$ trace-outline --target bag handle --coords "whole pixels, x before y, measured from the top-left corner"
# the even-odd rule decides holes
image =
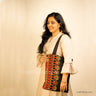
[[[57,41],[56,43],[52,54],[56,55],[57,49],[59,44],[60,38],[61,40],[62,34]]]

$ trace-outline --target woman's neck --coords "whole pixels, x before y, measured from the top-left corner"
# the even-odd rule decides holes
[[[55,32],[53,32],[52,35],[52,37],[54,37],[61,32],[59,31]]]

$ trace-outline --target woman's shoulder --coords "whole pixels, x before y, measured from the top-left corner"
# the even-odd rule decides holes
[[[71,40],[71,38],[67,35],[62,33],[61,42],[70,42]]]
[[[68,35],[64,34],[63,34],[60,41],[61,46],[65,47],[65,45],[67,49],[71,47],[72,47],[72,41],[70,37]]]

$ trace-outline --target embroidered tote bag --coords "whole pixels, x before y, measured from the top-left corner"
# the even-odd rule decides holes
[[[43,88],[47,90],[58,91],[60,91],[60,85],[62,78],[62,74],[61,73],[62,67],[64,63],[64,57],[63,57],[56,55],[56,53],[60,39],[62,35],[61,35],[57,41],[52,54],[48,54],[46,55],[48,59],[46,62],[45,67],[45,81],[43,85]],[[67,90],[63,91],[67,93],[68,93],[69,86],[69,82],[70,74],[68,74],[67,83]]]

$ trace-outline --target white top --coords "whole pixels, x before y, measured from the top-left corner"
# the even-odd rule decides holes
[[[64,56],[64,63],[62,68],[61,73],[68,73],[72,74],[77,73],[77,71],[73,63],[72,59],[75,59],[73,58],[72,57],[72,41],[69,37],[69,36],[66,35],[61,32],[58,34],[53,38],[51,39],[50,37],[44,46],[44,53],[41,54],[39,53],[38,52],[37,59],[37,67],[41,67],[43,63],[40,62],[39,59],[40,58],[42,54],[43,54],[47,55],[45,54],[52,54],[54,47],[59,37],[62,35],[62,36],[59,43],[56,54],[60,56]]]

